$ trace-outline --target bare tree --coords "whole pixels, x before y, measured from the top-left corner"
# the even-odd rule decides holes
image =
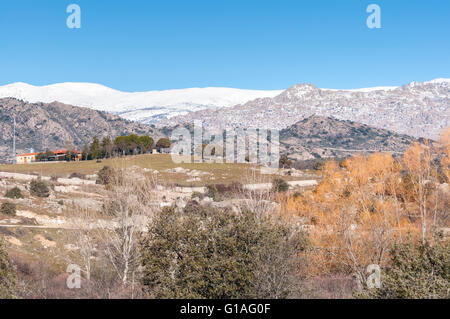
[[[81,258],[82,264],[82,270],[85,275],[86,280],[90,281],[93,265],[92,261],[94,257],[96,249],[96,220],[99,214],[91,208],[86,206],[75,206],[70,212],[71,217],[70,221],[70,225],[73,229],[69,236],[77,249]]]
[[[102,222],[99,229],[99,235],[103,240],[105,247],[106,256],[113,267],[122,284],[126,285],[130,283],[134,286],[137,271],[139,264],[139,242],[141,234],[146,230],[147,225],[157,206],[154,200],[156,197],[156,185],[154,180],[141,174],[135,174],[129,169],[115,169],[116,173],[109,188],[109,192],[104,204],[103,214],[110,219],[108,222]]]
[[[249,169],[244,176],[244,184],[239,194],[240,200],[239,210],[247,210],[252,211],[260,215],[278,210],[279,207],[275,201],[275,195],[271,186],[269,178],[260,174],[254,169]]]

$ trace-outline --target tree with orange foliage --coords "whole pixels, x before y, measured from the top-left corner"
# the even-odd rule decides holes
[[[429,197],[433,191],[433,187],[436,183],[437,175],[437,166],[432,164],[434,158],[432,145],[429,143],[422,145],[418,143],[414,143],[405,153],[402,158],[402,163],[407,173],[407,174],[404,178],[405,183],[410,190],[409,194],[413,196],[420,214],[421,222],[421,228],[422,240],[424,243],[427,235],[427,222],[429,210]]]

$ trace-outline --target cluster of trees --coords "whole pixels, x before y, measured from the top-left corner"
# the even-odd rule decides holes
[[[123,156],[140,154],[144,154],[151,150],[154,146],[154,142],[153,138],[146,135],[140,136],[134,134],[126,136],[119,136],[113,140],[109,137],[105,137],[101,140],[96,137],[94,137],[90,145],[86,145],[83,150],[82,159],[86,160],[108,158],[119,156]],[[171,146],[170,140],[166,138],[160,138],[155,146],[158,150],[168,148]]]
[[[416,267],[417,260],[415,256],[428,252],[440,251],[442,243],[448,243],[448,237],[436,239],[437,234],[448,229],[450,193],[448,187],[450,176],[450,129],[443,133],[440,143],[430,144],[414,144],[400,157],[394,158],[389,154],[373,154],[369,156],[354,156],[339,163],[332,161],[325,163],[322,171],[323,179],[316,189],[290,196],[283,201],[285,214],[297,216],[315,230],[311,234],[312,245],[316,248],[316,253],[311,255],[311,266],[308,272],[314,276],[322,276],[326,274],[345,274],[355,277],[360,287],[367,288],[367,280],[370,275],[367,271],[367,267],[372,264],[379,265],[386,276],[386,285],[394,286],[390,278],[405,278],[411,275],[407,273],[400,274],[395,271],[408,271]],[[436,281],[441,286],[428,290],[450,291],[448,254],[438,254],[438,263],[447,264],[444,273],[440,270],[439,276],[446,278],[445,289],[441,287],[443,283],[442,278]],[[385,291],[376,294],[372,293],[366,296],[413,296],[414,293]],[[434,298],[438,296],[424,288],[421,297],[426,298]],[[429,285],[426,275],[418,285]],[[406,280],[398,285],[411,286]],[[415,249],[406,248],[410,243]],[[447,292],[445,296],[441,293],[439,297],[448,297]]]

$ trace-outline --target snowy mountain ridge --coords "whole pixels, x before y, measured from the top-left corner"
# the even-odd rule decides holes
[[[70,82],[54,84],[45,86],[34,86],[26,83],[19,82],[0,86],[0,98],[10,97],[20,99],[32,103],[50,103],[56,101],[67,104],[90,108],[95,110],[104,111],[119,115],[127,119],[146,123],[150,123],[161,118],[169,118],[175,115],[180,115],[204,109],[213,109],[223,107],[229,107],[258,98],[269,97],[274,97],[282,92],[281,90],[266,91],[262,90],[250,90],[216,87],[180,89],[158,91],[138,92],[123,92],[99,84]]]

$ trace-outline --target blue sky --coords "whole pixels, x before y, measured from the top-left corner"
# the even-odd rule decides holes
[[[356,0],[159,0],[38,0],[1,0],[0,5],[0,85],[21,81],[36,85],[42,85],[66,81],[99,83],[125,91],[136,91],[194,87],[221,86],[251,89],[285,89],[297,83],[309,83],[326,88],[354,88],[383,85],[399,85],[414,81],[424,81],[440,77],[450,77],[450,0],[374,0],[370,1]],[[66,25],[66,6],[76,2],[81,8],[82,29],[69,29]],[[366,7],[374,2],[381,7],[381,29],[368,29]]]

